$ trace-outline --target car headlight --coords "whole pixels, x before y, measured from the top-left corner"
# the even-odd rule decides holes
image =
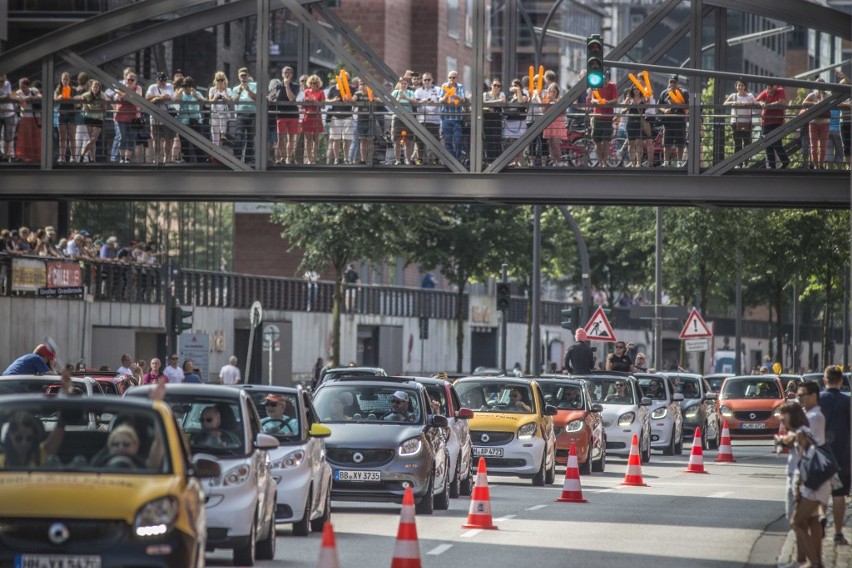
[[[526,439],[530,438],[534,436],[536,432],[537,426],[535,423],[529,423],[524,425],[519,428],[517,434],[519,439]]]
[[[250,466],[246,464],[242,464],[229,470],[219,477],[210,479],[209,484],[212,487],[223,485],[224,486],[233,486],[242,484],[247,480],[251,472]]]
[[[159,536],[168,533],[172,528],[178,513],[178,503],[176,499],[172,497],[164,497],[149,502],[141,507],[136,515],[134,525],[134,531],[136,535],[142,537]]]
[[[628,426],[634,422],[635,418],[635,412],[628,412],[621,415],[618,420],[618,425],[624,427]]]
[[[583,420],[578,419],[572,421],[566,425],[565,431],[573,433],[578,432],[582,429],[584,422]]]
[[[288,469],[298,467],[305,459],[305,451],[300,449],[291,452],[279,459],[275,460],[270,463],[270,468],[275,469]]]
[[[720,407],[720,412],[723,416],[727,417],[731,417],[733,416],[733,412],[731,408],[724,405]]]
[[[652,412],[651,417],[653,419],[662,419],[666,417],[667,413],[667,407],[660,407]]]
[[[697,418],[699,413],[699,410],[697,406],[695,406],[685,410],[684,417],[691,420]]]
[[[402,443],[399,447],[398,451],[400,456],[410,456],[415,455],[420,452],[422,445],[421,439],[419,437],[415,437],[407,440]]]
[[[778,418],[780,418],[781,415],[780,410],[780,405],[778,408],[777,406],[773,413],[773,417]]]

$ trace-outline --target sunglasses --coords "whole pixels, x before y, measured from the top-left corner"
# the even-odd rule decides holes
[[[136,80],[137,79],[129,78],[125,80],[128,82],[135,82]]]
[[[275,407],[279,406],[279,403],[275,402],[266,402],[265,401],[264,406],[269,407]]]
[[[400,404],[406,401],[401,400],[398,400],[394,399],[393,401],[392,399],[392,404]]]
[[[625,385],[622,383],[616,383],[615,386],[617,388],[623,388]]]
[[[206,423],[211,423],[215,421],[215,418],[211,417],[205,417],[207,418],[202,418],[202,421]]]
[[[424,78],[423,81],[426,82],[430,82],[433,80],[430,78]]]
[[[492,88],[496,87],[500,87],[503,85],[499,84],[492,84]]]
[[[127,440],[122,440],[120,441],[114,441],[109,443],[110,448],[111,447],[117,447],[130,448],[134,443],[134,442]]]

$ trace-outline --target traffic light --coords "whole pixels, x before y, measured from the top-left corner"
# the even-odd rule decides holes
[[[191,310],[182,309],[176,300],[174,300],[172,308],[172,315],[171,322],[172,332],[176,335],[180,335],[183,331],[191,329],[193,325],[192,321],[193,313]]]
[[[604,83],[604,67],[603,63],[604,55],[604,46],[600,35],[596,34],[587,38],[587,55],[586,74],[587,86],[593,89],[601,87]]]
[[[510,284],[501,282],[497,284],[497,310],[505,312],[509,310],[510,296]]]
[[[565,329],[570,329],[582,327],[582,323],[580,320],[580,312],[581,308],[578,306],[561,310],[561,314],[564,319],[561,323],[561,327]]]

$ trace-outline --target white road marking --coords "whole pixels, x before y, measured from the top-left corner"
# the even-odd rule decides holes
[[[480,533],[484,529],[473,529],[471,530],[464,532],[466,533],[461,534],[461,538],[469,538],[474,536]]]
[[[496,522],[506,521],[511,519],[517,517],[517,515],[505,515],[505,516],[495,519],[495,523]]]
[[[536,505],[528,508],[525,510],[532,511],[542,509],[548,506],[549,505],[542,504],[540,505]]]
[[[735,493],[731,491],[727,491],[725,492],[719,492],[711,494],[706,497],[710,498],[723,498],[733,494]]]
[[[438,546],[427,553],[427,555],[439,555],[448,550],[454,545],[445,543]]]

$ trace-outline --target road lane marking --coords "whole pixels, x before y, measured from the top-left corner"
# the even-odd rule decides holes
[[[734,492],[730,491],[726,491],[724,492],[719,492],[711,494],[706,497],[710,498],[723,498],[734,494]]]
[[[427,555],[439,555],[448,550],[454,545],[445,543],[438,546],[427,553]]]
[[[473,529],[468,531],[467,531],[461,535],[461,538],[470,538],[480,533],[484,529]]]
[[[548,506],[549,505],[543,504],[539,505],[536,505],[528,508],[525,510],[532,511],[542,509]]]
[[[505,515],[505,516],[495,519],[495,522],[500,522],[509,520],[513,518],[517,517],[517,515]]]

